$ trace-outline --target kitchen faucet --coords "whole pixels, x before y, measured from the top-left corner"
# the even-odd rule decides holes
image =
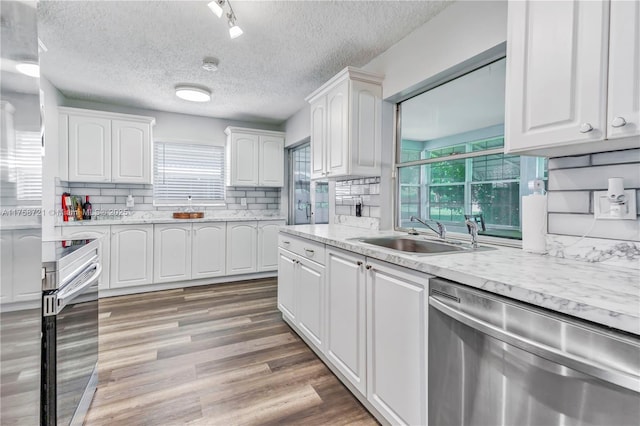
[[[423,220],[417,217],[411,215],[410,220],[412,222],[417,221],[425,226],[430,229],[437,234],[439,238],[444,240],[446,236],[446,230],[445,226],[441,223],[437,221],[433,221],[435,222],[437,226],[437,230],[435,229]]]
[[[473,220],[469,219],[465,219],[465,223],[468,227],[469,232],[471,236],[471,240],[472,246],[475,250],[478,246],[477,244],[478,228],[477,223]]]

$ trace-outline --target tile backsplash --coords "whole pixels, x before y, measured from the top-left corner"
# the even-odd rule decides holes
[[[606,190],[609,177],[623,177],[625,189],[635,189],[636,203],[640,207],[640,149],[631,149],[570,157],[553,158],[549,160],[548,203],[548,225],[547,248],[549,255],[572,259],[640,269],[640,215],[636,216],[636,220],[594,220],[594,192]]]
[[[179,210],[181,206],[153,206],[153,186],[142,184],[124,184],[80,183],[59,181],[56,185],[56,193],[58,200],[64,191],[80,197],[89,196],[94,211],[121,211],[126,209],[126,199],[129,194],[133,195],[135,204],[131,211],[174,211]],[[218,206],[199,206],[195,202],[192,206],[198,210],[265,210],[278,211],[280,207],[280,188],[230,187],[226,187],[226,198],[224,203]],[[241,204],[241,198],[246,198],[246,205]],[[185,194],[184,208],[188,206]]]
[[[362,203],[362,217],[367,217],[380,218],[380,177],[373,177],[353,180],[337,181],[335,190],[336,194],[335,199],[336,215],[356,216],[356,200],[360,199]]]

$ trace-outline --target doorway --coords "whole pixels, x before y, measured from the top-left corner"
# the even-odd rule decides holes
[[[290,150],[290,160],[289,175],[291,180],[290,184],[289,209],[289,223],[294,225],[307,224],[324,224],[328,223],[328,182],[323,182],[311,181],[311,153],[310,144],[307,143]]]

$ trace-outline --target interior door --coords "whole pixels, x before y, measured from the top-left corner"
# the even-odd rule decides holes
[[[289,223],[294,225],[299,224],[323,224],[328,223],[328,183],[324,182],[312,181],[311,162],[311,145],[307,143],[298,147],[291,149],[290,154],[290,166],[289,170],[290,182],[290,215]]]

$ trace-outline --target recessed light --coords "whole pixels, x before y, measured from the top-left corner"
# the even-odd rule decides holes
[[[214,58],[204,58],[203,61],[202,68],[207,71],[211,71],[214,72],[218,70],[218,61]]]
[[[40,74],[40,68],[38,63],[32,62],[21,62],[16,65],[16,69],[21,73],[30,77],[39,78]]]
[[[211,100],[211,93],[209,90],[193,86],[184,85],[180,86],[176,86],[175,91],[176,95],[180,98],[188,101],[197,102],[207,102]]]

